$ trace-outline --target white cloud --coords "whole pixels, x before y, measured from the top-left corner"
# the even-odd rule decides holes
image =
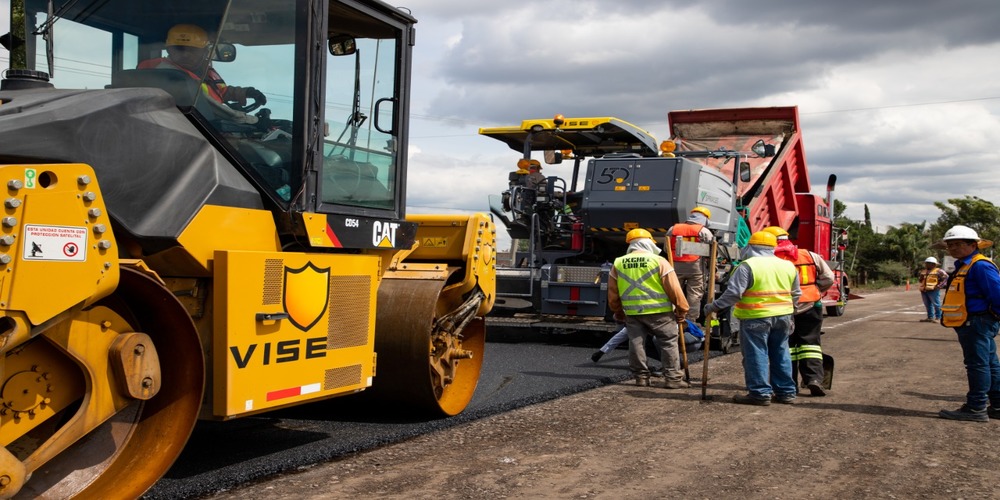
[[[991,63],[1000,49],[999,32],[985,28],[1000,17],[999,9],[957,9],[950,2],[924,2],[918,10],[905,1],[821,4],[778,0],[752,3],[718,1],[678,7],[669,2],[620,1],[615,3],[584,1],[555,1],[511,5],[492,3],[482,11],[465,10],[460,16],[434,9],[425,16],[415,7],[422,35],[416,48],[422,63],[430,65],[414,83],[414,109],[422,116],[413,123],[414,136],[448,133],[454,136],[436,150],[461,165],[496,142],[474,134],[479,126],[516,125],[520,120],[554,115],[617,116],[666,138],[666,113],[674,109],[798,105],[814,192],[822,194],[828,174],[838,174],[837,198],[848,204],[848,216],[861,219],[866,203],[880,228],[905,222],[935,221],[941,213],[932,203],[972,194],[1000,204],[993,168],[999,158],[993,145],[1000,143],[1000,100],[993,83],[1000,80],[1000,66]],[[516,160],[517,152],[498,150],[493,185],[480,179],[466,186],[484,185],[483,197],[505,188],[505,166]],[[447,28],[442,43],[433,42],[439,25]],[[410,178],[423,176],[423,164],[415,163]],[[420,188],[424,183],[411,182],[411,199]]]

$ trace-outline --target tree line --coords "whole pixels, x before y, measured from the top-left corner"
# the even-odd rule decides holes
[[[982,239],[997,241],[1000,236],[1000,208],[989,201],[973,196],[933,203],[942,213],[935,222],[905,223],[890,227],[883,233],[876,232],[872,226],[869,208],[865,204],[863,220],[853,220],[844,216],[847,205],[834,199],[834,225],[840,229],[848,229],[849,243],[845,253],[844,269],[854,285],[878,286],[899,285],[916,276],[928,256],[935,256],[941,263],[947,254],[940,243],[945,232],[954,225],[961,224],[974,228]],[[992,249],[983,251],[992,259]]]

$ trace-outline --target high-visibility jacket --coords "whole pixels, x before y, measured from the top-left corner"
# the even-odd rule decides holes
[[[949,281],[947,291],[941,308],[942,312],[942,325],[948,327],[958,327],[964,325],[968,318],[968,313],[966,303],[965,285],[964,281],[969,271],[977,262],[984,261],[990,265],[996,267],[995,264],[982,254],[976,253],[968,264],[956,270]]]
[[[805,249],[798,249],[797,257],[794,263],[798,272],[799,281],[802,294],[799,299],[799,303],[810,302],[815,302],[821,300],[821,293],[816,283],[817,279],[817,266],[815,261],[811,252]]]
[[[921,291],[933,291],[937,289],[940,283],[939,270],[941,268],[935,267],[930,270],[925,269],[921,270],[920,275]]]
[[[646,253],[631,253],[617,258],[614,263],[617,274],[617,282],[623,309],[626,315],[643,315],[673,311],[673,306],[663,287],[660,272],[660,262],[657,256]]]
[[[678,223],[673,226],[671,230],[672,237],[682,237],[684,241],[698,242],[702,241],[699,234],[704,226],[700,224]],[[700,257],[694,254],[678,255],[673,240],[670,244],[673,262],[694,262]]]
[[[158,58],[140,62],[137,69],[169,69],[180,70],[196,81],[201,83],[201,90],[214,100],[221,103],[225,102],[224,98],[227,87],[220,74],[210,67],[207,72],[205,80],[203,82],[200,76],[189,70],[179,65],[167,58]]]
[[[733,315],[740,319],[755,319],[794,314],[794,305],[791,292],[793,287],[796,275],[796,269],[792,263],[777,257],[768,256],[766,257],[751,257],[743,262],[750,267],[754,281],[743,293],[740,299],[734,306]]]

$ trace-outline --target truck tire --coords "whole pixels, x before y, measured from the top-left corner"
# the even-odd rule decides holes
[[[837,305],[827,306],[826,309],[827,316],[836,317],[842,316],[844,314],[848,300],[849,292],[846,280],[842,280],[839,287],[840,293],[840,300]]]

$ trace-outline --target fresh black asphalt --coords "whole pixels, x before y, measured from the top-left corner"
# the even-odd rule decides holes
[[[144,497],[150,499],[196,498],[296,469],[522,407],[628,379],[627,351],[621,348],[604,356],[599,363],[592,363],[590,356],[611,335],[594,333],[527,335],[523,329],[493,333],[488,338],[481,378],[470,406],[459,416],[432,420],[410,417],[396,409],[361,409],[353,396],[305,405],[256,417],[249,417],[228,422],[199,422],[183,452],[173,467]],[[701,360],[700,353],[691,353],[691,364]]]

